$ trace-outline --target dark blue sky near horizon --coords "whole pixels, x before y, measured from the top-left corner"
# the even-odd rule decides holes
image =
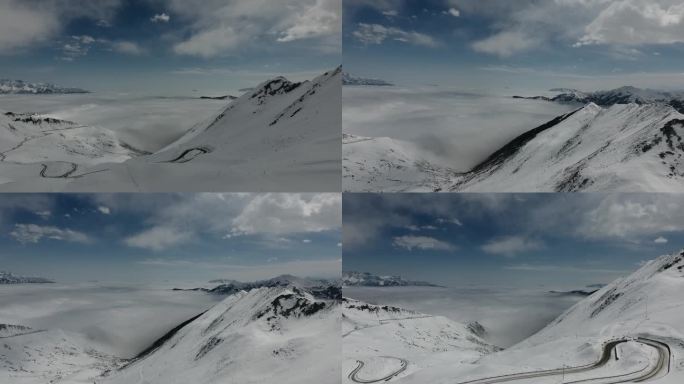
[[[369,272],[382,275],[399,275],[409,279],[428,281],[452,287],[475,286],[506,286],[523,288],[580,289],[593,284],[607,283],[618,277],[631,273],[647,260],[682,249],[684,242],[684,201],[678,195],[638,194],[611,195],[591,194],[419,194],[393,195],[345,194],[343,201],[343,237],[344,241],[343,270]]]
[[[0,35],[0,78],[20,79],[33,82],[49,82],[101,92],[129,92],[159,94],[190,94],[195,89],[209,92],[253,86],[274,76],[283,75],[299,80],[310,78],[341,64],[341,5],[339,0],[288,0],[271,3],[264,0],[246,2],[235,0],[104,0],[95,2],[83,0],[9,0],[0,5]]]
[[[23,275],[48,277],[61,282],[84,282],[89,281],[146,283],[165,281],[188,282],[225,278],[249,281],[285,274],[319,277],[339,277],[341,251],[340,244],[341,206],[340,196],[335,194],[308,195],[262,194],[141,194],[121,195],[21,194],[4,196],[0,204],[0,269]]]
[[[343,43],[344,47],[343,60],[347,71],[359,76],[383,78],[401,85],[418,86],[433,85],[461,87],[465,90],[499,93],[509,90],[540,91],[555,87],[572,87],[589,90],[630,85],[655,88],[684,89],[684,76],[678,64],[684,59],[684,9],[671,0],[562,1],[452,0],[389,0],[383,1],[361,0],[345,0],[344,4]]]

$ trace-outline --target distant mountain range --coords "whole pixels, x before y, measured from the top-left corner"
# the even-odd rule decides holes
[[[394,86],[394,84],[384,81],[384,80],[355,77],[345,72],[342,78],[343,85],[350,86]]]
[[[441,286],[427,282],[405,280],[399,276],[380,276],[369,273],[349,271],[350,272],[343,272],[342,283],[343,286],[356,286],[379,287],[417,286],[437,287],[441,287]]]
[[[21,80],[0,79],[0,94],[76,94],[89,93],[89,91],[77,88],[72,88],[60,87],[53,84],[45,83],[32,83]]]
[[[563,103],[573,103],[584,104],[594,103],[605,108],[617,104],[625,104],[634,103],[640,105],[658,103],[664,103],[669,105],[676,109],[681,113],[684,113],[684,92],[674,92],[646,89],[642,89],[631,86],[624,86],[612,90],[608,90],[592,92],[583,92],[575,89],[559,88],[551,89],[550,92],[560,92],[555,96],[551,97],[543,96],[533,96],[529,97],[521,96],[514,96],[512,98],[542,100]]]
[[[0,271],[0,285],[5,284],[40,284],[53,283],[55,282],[48,279],[37,277],[28,277],[13,275],[12,273],[4,271]]]

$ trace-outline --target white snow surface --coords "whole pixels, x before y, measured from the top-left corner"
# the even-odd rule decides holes
[[[268,81],[232,102],[220,113],[194,126],[183,136],[151,155],[140,154],[120,140],[116,134],[106,129],[79,125],[75,122],[69,122],[31,126],[17,125],[8,114],[0,123],[2,134],[10,139],[7,143],[10,156],[0,162],[0,190],[28,192],[35,191],[94,192],[104,191],[111,192],[212,191],[331,192],[340,190],[341,67],[310,81],[294,84],[281,77]]]
[[[409,378],[416,372],[427,369],[440,362],[448,360],[457,366],[475,361],[482,356],[498,349],[484,341],[465,325],[440,316],[434,316],[390,306],[383,306],[370,304],[356,300],[345,298],[343,304],[342,336],[343,340],[343,383],[353,383],[349,375],[357,366],[359,360],[365,364],[358,374],[358,379],[371,380],[381,378],[399,369],[401,365],[397,362],[403,361],[407,362],[406,369],[391,381]]]

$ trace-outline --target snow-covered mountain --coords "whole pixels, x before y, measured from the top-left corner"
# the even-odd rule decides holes
[[[494,153],[469,172],[459,174],[431,164],[423,165],[422,171],[404,179],[399,172],[391,173],[389,167],[385,167],[387,175],[372,170],[381,170],[389,157],[376,152],[357,157],[358,149],[347,143],[344,149],[344,190],[355,191],[380,190],[486,192],[555,192],[570,191],[675,192],[684,189],[684,116],[671,106],[663,103],[639,104],[617,104],[606,108],[590,103],[584,107],[554,119],[517,137]],[[423,160],[415,156],[402,159],[404,164],[420,164]],[[397,154],[400,149],[382,148],[383,153]]]
[[[485,331],[480,324],[461,324],[440,316],[433,316],[390,306],[374,305],[346,298],[343,301],[342,320],[343,355],[343,382],[371,382],[389,380],[401,382],[415,373],[428,368],[438,362],[448,361],[453,365],[468,364],[499,349],[483,340],[481,336]]]
[[[385,80],[374,79],[355,77],[345,72],[342,77],[343,85],[348,86],[393,86],[394,84],[384,81]]]
[[[411,363],[406,345],[414,349],[434,344],[434,324],[419,324],[415,328],[411,318],[422,316],[396,308],[351,302],[343,308],[343,339],[345,355],[344,374],[352,375],[357,367],[356,361],[370,360],[368,372],[363,364],[359,373],[363,379],[384,377],[385,372],[398,370],[396,361],[380,358],[373,360],[372,356],[393,356],[408,361],[408,366],[391,380],[398,383],[483,384],[511,382],[545,383],[570,382],[622,383],[647,381],[665,384],[681,383],[684,377],[684,322],[683,300],[681,293],[684,288],[684,251],[660,257],[647,263],[631,275],[616,280],[576,304],[535,335],[506,350],[484,349],[477,358],[468,350],[455,350],[450,353],[429,353],[425,356],[412,357],[419,363]],[[355,320],[352,315],[366,312],[364,320]],[[390,320],[383,322],[380,314],[393,319],[404,318],[409,320]],[[391,330],[383,328],[395,322],[401,324]]]
[[[681,161],[684,150],[684,116],[667,104],[618,104],[606,109],[592,103],[578,110],[559,117],[550,122],[519,136],[454,183],[448,190],[473,192],[490,191],[652,191],[656,192],[681,191],[684,186],[684,166]]]
[[[197,384],[232,383],[338,383],[340,375],[340,301],[315,299],[309,292],[293,287],[256,288],[234,294],[164,339],[156,348],[139,357],[120,370],[109,374],[95,382],[106,384],[132,383]]]
[[[0,271],[0,285],[5,284],[30,284],[34,283],[36,284],[53,283],[55,282],[48,279],[37,277],[32,277],[18,276],[6,271]]]
[[[231,295],[243,291],[247,291],[260,288],[267,288],[286,287],[290,286],[305,290],[312,294],[315,298],[341,300],[341,287],[337,282],[325,280],[317,279],[300,278],[292,275],[282,275],[271,279],[249,282],[241,282],[233,280],[213,280],[208,283],[218,284],[211,288],[193,288],[188,290],[198,291],[202,291],[213,294],[226,295]],[[175,290],[184,290],[176,288]]]
[[[293,83],[283,78],[277,78],[264,83],[230,103],[224,111],[196,125],[180,138],[154,154],[137,153],[99,129],[95,138],[76,130],[49,131],[53,137],[58,132],[61,141],[32,148],[21,146],[17,149],[9,146],[15,158],[12,162],[0,162],[0,189],[11,191],[62,191],[81,192],[170,191],[252,191],[307,192],[340,191],[340,185],[341,67],[310,81]],[[102,146],[89,162],[83,163],[54,155],[54,151],[73,145],[76,149],[66,149],[67,153],[81,151],[82,141],[91,146]],[[24,128],[9,120],[6,131],[11,131],[10,124],[25,138]],[[41,180],[43,164],[48,168],[47,173],[61,179]],[[66,128],[74,128],[75,123],[70,123]],[[94,152],[86,147],[86,154]]]
[[[440,286],[427,282],[406,280],[399,276],[380,276],[365,272],[347,271],[349,272],[343,272],[342,282],[343,286],[370,286],[379,287],[386,286],[384,287],[399,286],[423,286],[440,287]]]
[[[89,93],[89,91],[76,88],[69,88],[59,87],[55,85],[46,83],[32,83],[19,80],[0,79],[0,94],[74,94]]]

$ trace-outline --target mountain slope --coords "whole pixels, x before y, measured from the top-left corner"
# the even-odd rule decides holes
[[[484,328],[479,324],[463,325],[442,317],[423,314],[395,307],[374,305],[355,300],[345,298],[343,302],[342,325],[344,382],[360,382],[364,380],[374,380],[385,377],[400,381],[432,366],[435,362],[448,360],[454,364],[469,364],[484,355],[499,350],[480,338]]]
[[[340,189],[340,170],[341,82],[341,67],[310,81],[295,84],[281,77],[267,82],[234,101],[221,113],[196,126],[180,139],[152,155],[135,158],[120,164],[109,164],[93,167],[90,171],[96,173],[87,178],[73,181],[66,189],[72,191],[104,190],[113,191],[261,191],[334,191]]]
[[[339,338],[339,305],[337,301],[317,300],[310,294],[295,287],[258,288],[232,295],[179,330],[155,350],[97,382],[110,384],[147,382],[151,383],[180,384],[188,383],[209,384],[222,382],[249,383],[337,383],[340,377],[339,358],[340,343]]]
[[[604,109],[592,103],[579,110],[560,117],[513,140],[450,187],[452,191],[482,192],[565,191],[681,191],[684,184],[684,168],[682,164],[684,124],[684,116],[668,105],[660,104],[620,104]]]

